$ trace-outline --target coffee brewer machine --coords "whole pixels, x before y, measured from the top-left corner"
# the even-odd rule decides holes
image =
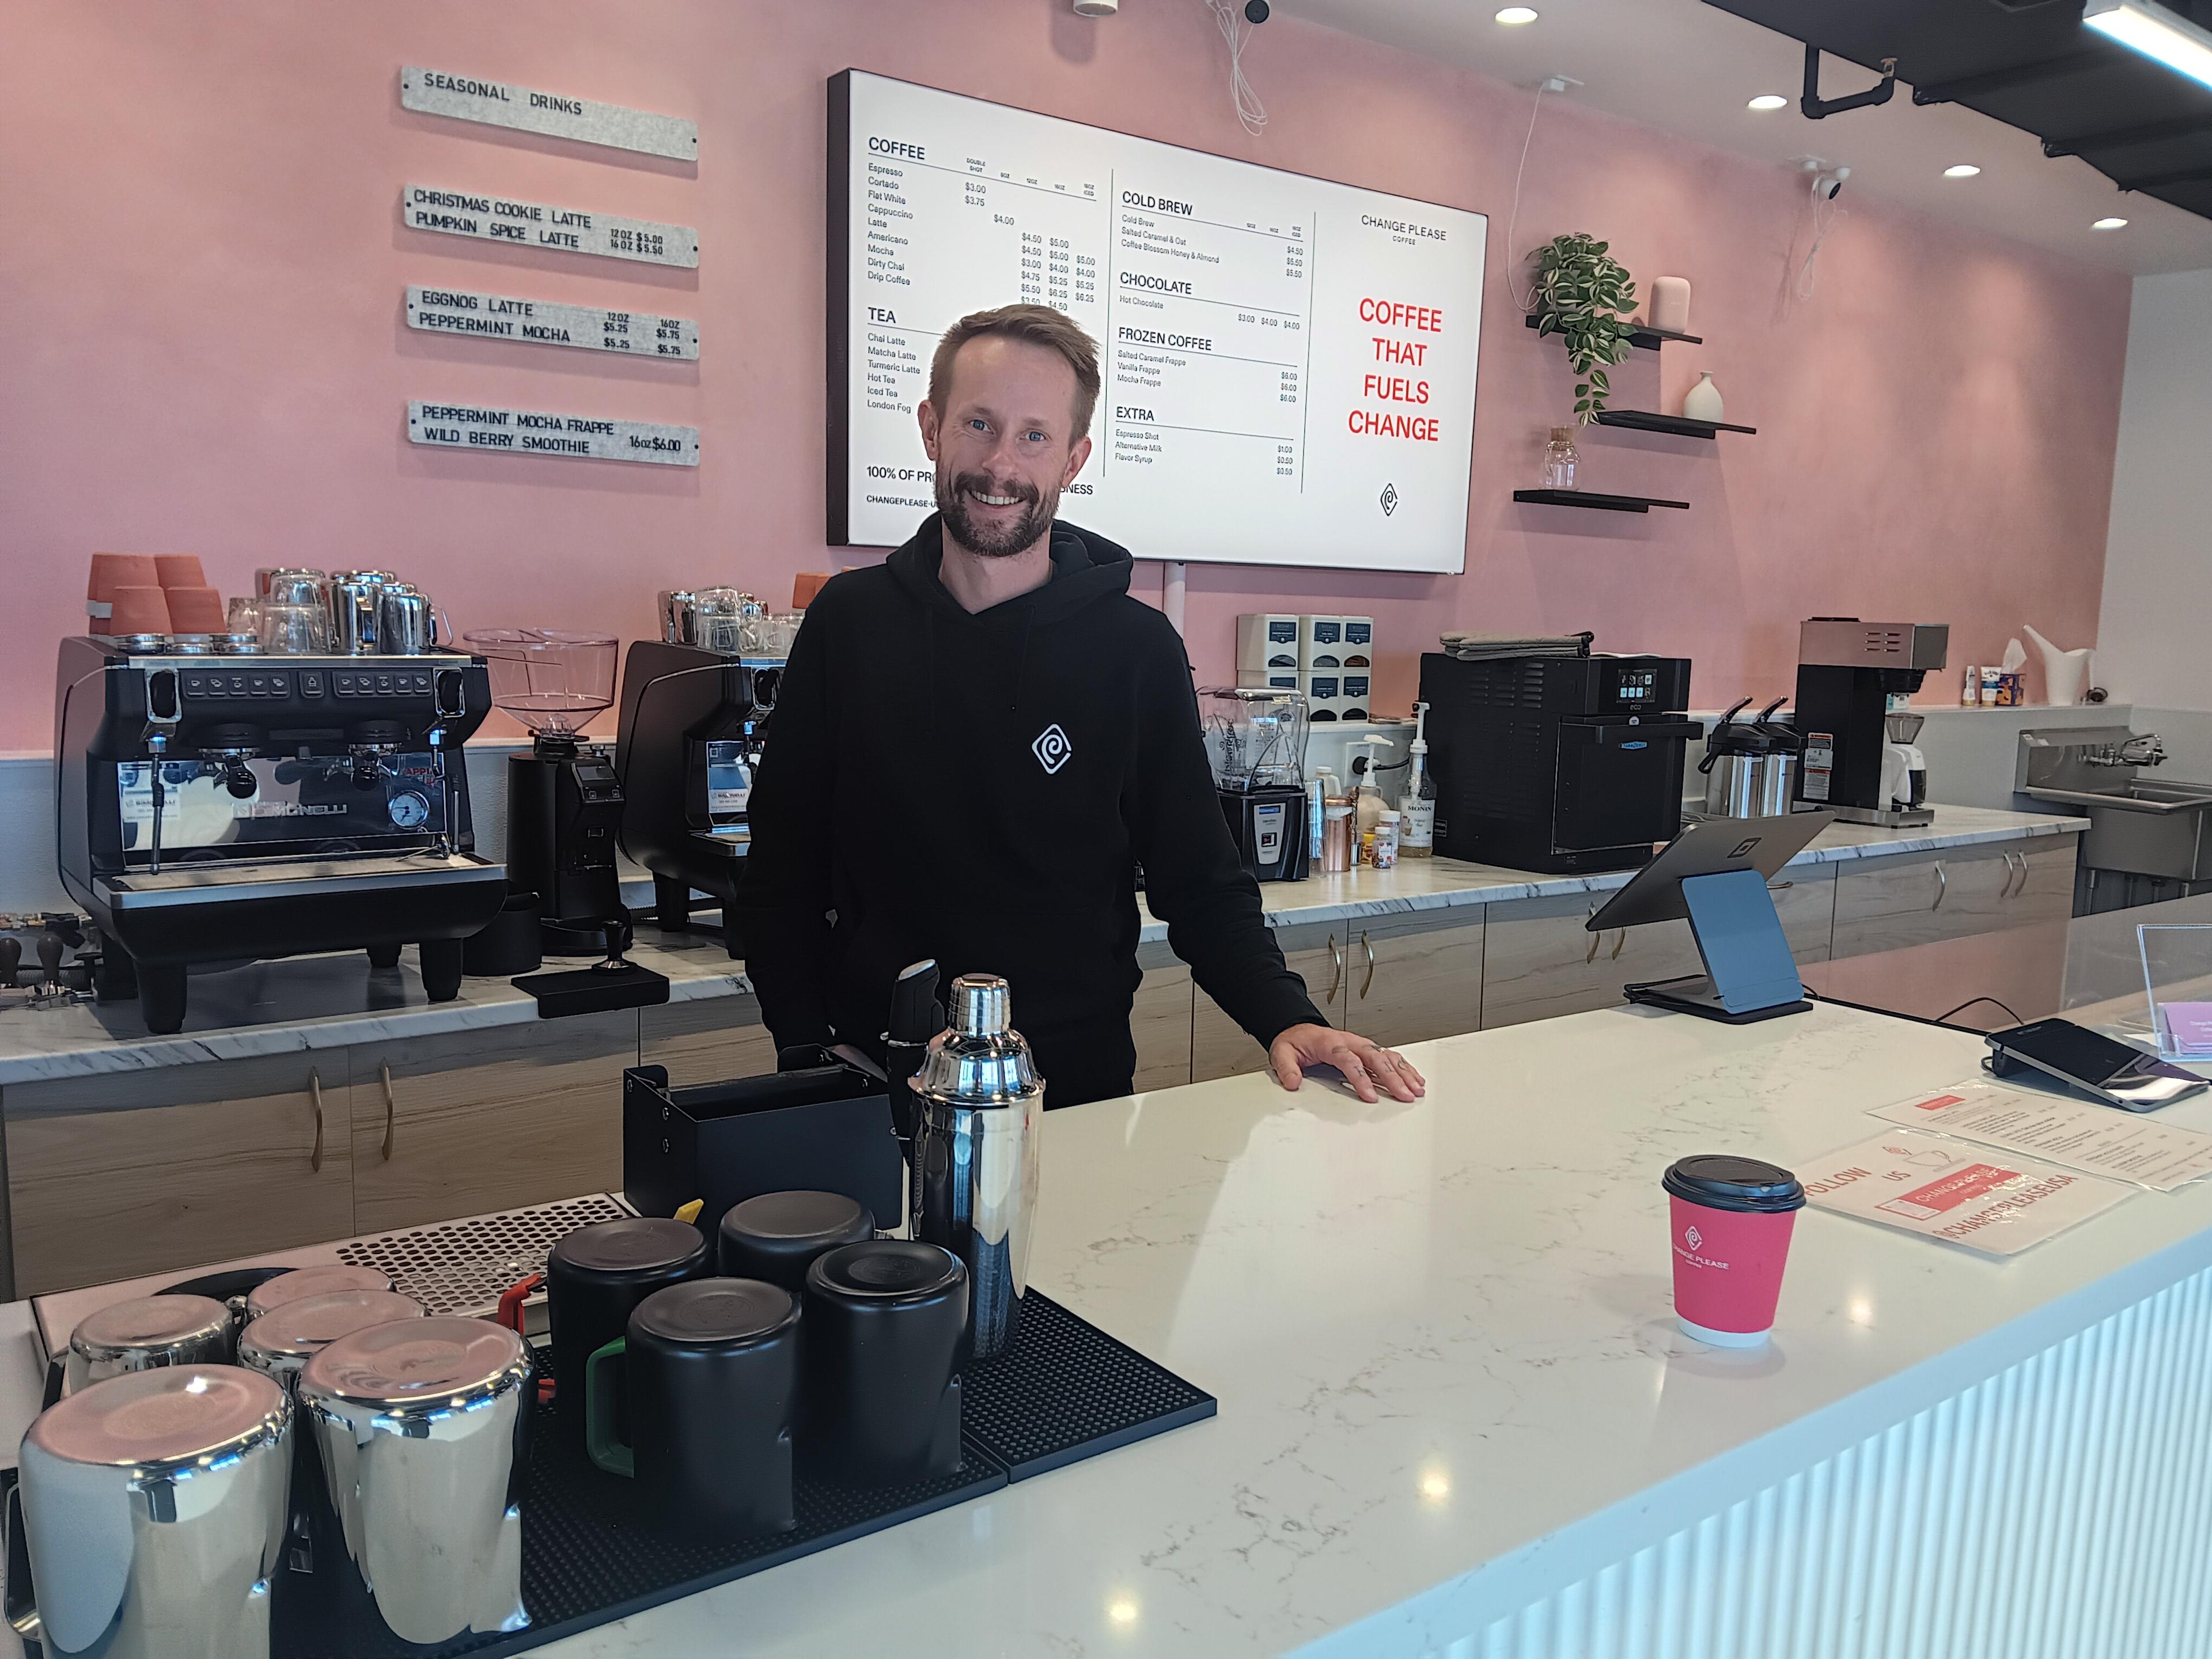
[[[1200,692],[1205,741],[1224,816],[1244,868],[1258,881],[1297,880],[1307,875],[1310,853],[1304,769],[1308,714],[1305,698],[1292,691],[1215,687]]]
[[[1904,750],[1917,731],[1919,720],[1903,712],[1929,670],[1944,667],[1948,648],[1948,625],[1863,622],[1850,618],[1814,618],[1802,623],[1793,721],[1804,743],[1796,799],[1830,810],[1844,821],[1893,827],[1922,825],[1932,822],[1933,810],[1925,805],[1925,768],[1911,766],[1912,753],[1890,756],[1893,746]],[[1896,730],[1911,733],[1892,739],[1891,714],[1899,714]]]
[[[698,629],[697,642],[639,641],[630,646],[625,666],[616,760],[627,783],[620,832],[623,850],[653,874],[656,919],[664,928],[688,929],[696,892],[707,894],[706,908],[732,901],[750,843],[747,811],[752,779],[763,750],[784,658],[745,653],[735,628]],[[741,943],[726,925],[725,938],[732,957],[742,955]]]
[[[100,945],[93,985],[103,1001],[136,994],[149,1030],[172,1034],[183,1024],[190,966],[363,947],[380,967],[395,965],[403,943],[417,944],[423,985],[431,1000],[451,1000],[460,986],[462,941],[496,914],[507,886],[502,866],[474,855],[463,745],[492,706],[483,661],[445,649],[373,656],[215,654],[200,641],[142,635],[64,638],[58,656],[55,752],[58,874],[67,892],[89,915]]]
[[[1607,871],[1640,866],[1680,830],[1686,742],[1703,735],[1702,723],[1686,717],[1690,660],[1645,655],[1536,655],[1470,659],[1431,652],[1421,658],[1420,696],[1430,706],[1426,730],[1437,793],[1433,851],[1439,855],[1549,873]]]
[[[608,750],[580,743],[582,727],[612,702],[618,641],[613,635],[557,630],[483,629],[463,636],[486,659],[495,706],[523,724],[532,734],[532,751],[508,760],[507,872],[511,889],[539,896],[541,950],[549,956],[597,955],[607,947],[609,923],[628,924],[628,913],[621,902],[616,848],[623,799],[617,769]]]

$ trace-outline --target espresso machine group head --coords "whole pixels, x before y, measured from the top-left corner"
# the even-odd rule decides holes
[[[150,1030],[173,1033],[183,1021],[190,966],[363,947],[379,966],[394,966],[403,944],[418,945],[424,987],[434,1001],[458,994],[461,941],[495,914],[506,884],[501,866],[474,856],[462,744],[492,707],[483,661],[446,650],[375,656],[210,654],[206,647],[160,635],[64,638],[57,658],[56,742],[58,872],[99,936],[94,987],[104,1001],[136,994]]]
[[[1933,811],[1923,800],[1901,798],[1884,783],[1886,752],[1896,745],[1910,744],[1919,718],[1899,712],[1899,734],[1893,744],[1891,719],[1921,687],[1927,672],[1946,666],[1948,625],[1863,622],[1855,618],[1814,618],[1802,623],[1793,721],[1805,744],[1795,797],[1850,822],[1893,827],[1920,825],[1932,822]],[[1908,787],[1924,797],[1925,767]],[[1891,776],[1913,779],[1912,768],[1893,766]]]

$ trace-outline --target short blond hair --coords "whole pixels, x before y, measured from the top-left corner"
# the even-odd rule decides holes
[[[977,337],[997,336],[1044,347],[1059,353],[1073,369],[1077,381],[1070,443],[1086,437],[1102,386],[1096,342],[1071,318],[1050,307],[1021,303],[964,315],[945,332],[933,355],[929,381],[928,399],[942,417],[948,397],[953,362],[962,346]]]

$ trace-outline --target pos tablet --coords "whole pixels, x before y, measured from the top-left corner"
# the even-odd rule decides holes
[[[1684,918],[1689,920],[1705,974],[1624,987],[1628,1000],[1738,1024],[1808,1010],[1786,937],[1765,884],[1834,818],[1824,811],[1762,817],[1710,819],[1694,823],[1667,845],[1585,923],[1592,932]]]

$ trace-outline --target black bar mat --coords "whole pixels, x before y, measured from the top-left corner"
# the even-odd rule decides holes
[[[1217,1400],[1032,1288],[1021,1298],[1015,1345],[1006,1354],[969,1368],[963,1384],[963,1428],[1017,1481],[1217,1414]]]
[[[1033,1289],[1024,1296],[1015,1350],[968,1370],[962,1387],[967,1463],[959,1474],[896,1488],[848,1488],[801,1474],[793,1486],[798,1525],[788,1533],[742,1539],[673,1534],[652,1526],[633,1482],[600,1472],[557,1427],[548,1407],[533,1425],[523,1498],[523,1601],[533,1622],[520,1632],[470,1635],[439,1645],[413,1646],[393,1638],[374,1616],[340,1611],[325,1576],[278,1575],[271,1613],[275,1659],[435,1659],[515,1654],[1000,1489],[1008,1484],[1216,1414],[1217,1401]],[[9,1561],[11,1604],[27,1574],[27,1561]],[[11,1557],[22,1553],[21,1528],[10,1528]],[[0,1473],[0,1498],[13,1483],[10,1471]]]
[[[516,1632],[467,1635],[442,1644],[419,1646],[400,1642],[371,1616],[338,1617],[310,1587],[313,1581],[287,1573],[277,1583],[271,1650],[280,1659],[430,1659],[518,1653],[1000,1489],[1007,1483],[1004,1470],[972,1444],[961,1474],[892,1488],[848,1488],[801,1474],[794,1482],[795,1528],[745,1539],[675,1534],[652,1527],[634,1482],[601,1472],[558,1431],[549,1407],[532,1425],[531,1459],[524,1492],[523,1599],[532,1624]]]

